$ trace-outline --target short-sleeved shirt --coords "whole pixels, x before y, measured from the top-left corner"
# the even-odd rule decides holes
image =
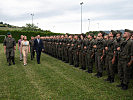
[[[19,39],[18,42],[19,46],[21,46],[21,42],[24,40]]]

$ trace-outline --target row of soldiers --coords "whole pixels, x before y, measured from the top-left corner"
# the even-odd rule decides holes
[[[117,71],[120,79],[120,84],[116,86],[119,87],[121,87],[121,89],[126,90],[128,89],[129,79],[132,77],[130,77],[133,73],[133,32],[129,30],[126,29],[123,35],[120,31],[112,31],[108,34],[107,34],[103,32],[99,32],[97,36],[93,36],[95,35],[93,33],[89,33],[88,35],[83,34],[79,35],[70,35],[66,34],[64,35],[52,36],[48,37],[48,36],[42,38],[44,42],[45,52],[46,53],[63,61],[67,63],[70,63],[70,65],[75,65],[73,66],[78,67],[83,70],[87,70],[88,73],[93,73],[93,67],[95,64],[96,70],[97,72],[95,76],[96,76],[99,78],[103,76],[103,72],[104,68],[106,68],[108,76],[106,80],[105,78],[105,81],[110,81],[108,82],[113,83],[115,78],[115,74]]]

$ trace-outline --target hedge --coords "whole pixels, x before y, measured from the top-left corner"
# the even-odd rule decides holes
[[[21,35],[26,35],[28,40],[30,40],[30,37],[33,36],[38,36],[36,35],[45,36],[58,35],[64,34],[62,33],[55,33],[48,31],[42,32],[28,31],[8,31],[0,30],[0,35],[7,35],[8,32],[11,32],[13,39],[14,37],[17,42],[19,40]],[[0,43],[3,43],[3,41],[5,37],[0,37]]]

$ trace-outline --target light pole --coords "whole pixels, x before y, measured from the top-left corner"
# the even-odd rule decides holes
[[[89,21],[88,31],[89,33],[90,23],[90,19],[87,20]]]
[[[80,3],[81,7],[81,35],[82,33],[82,8],[83,2]]]
[[[34,13],[33,13],[29,15],[33,16],[32,17],[32,28],[33,26],[33,19]]]

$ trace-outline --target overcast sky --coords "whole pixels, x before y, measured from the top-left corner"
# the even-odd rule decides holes
[[[54,32],[80,34],[81,30],[81,7],[80,3],[83,2],[82,8],[83,12],[83,32],[87,32],[89,30],[93,30],[91,31],[98,30],[109,30],[113,29],[115,30],[128,28],[129,29],[133,29],[133,0],[0,0],[0,21],[11,24],[12,25],[21,26],[25,26],[26,23],[32,23],[31,17],[30,13],[34,13],[34,17],[33,23],[41,28],[46,30],[50,30]],[[90,19],[90,28],[89,25],[89,20],[87,19]]]

